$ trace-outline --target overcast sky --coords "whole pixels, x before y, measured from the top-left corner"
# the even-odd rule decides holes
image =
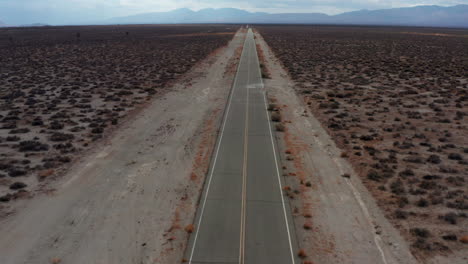
[[[334,14],[363,9],[379,9],[401,7],[407,7],[419,5],[433,5],[450,6],[460,4],[468,4],[468,0],[247,0],[166,0],[0,0],[0,21],[9,24],[45,23],[54,24],[84,23],[90,21],[97,21],[113,17],[129,15],[148,12],[167,11],[179,8],[189,8],[195,10],[206,8],[215,8],[230,7],[254,11],[259,11],[272,13],[297,12],[320,12],[328,14]]]

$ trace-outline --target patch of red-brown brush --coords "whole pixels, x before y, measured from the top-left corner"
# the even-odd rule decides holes
[[[197,175],[205,175],[207,172],[209,167],[210,159],[213,148],[215,144],[216,137],[213,136],[213,132],[215,131],[216,125],[216,119],[220,110],[221,109],[216,109],[212,114],[212,116],[205,122],[204,127],[202,133],[202,138],[197,148],[197,152],[192,166],[192,172],[190,176],[190,180],[198,183],[202,179]]]

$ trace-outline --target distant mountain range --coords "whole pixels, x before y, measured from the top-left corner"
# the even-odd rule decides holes
[[[198,11],[194,11],[184,8],[166,12],[159,12],[139,14],[130,16],[113,18],[102,22],[99,24],[160,24],[183,23],[248,23],[252,24],[256,23],[315,24],[339,24],[362,25],[396,25],[419,26],[458,27],[463,27],[468,28],[468,5],[460,5],[449,7],[433,6],[420,6],[405,8],[400,8],[376,10],[363,10],[343,13],[336,15],[328,15],[320,13],[284,13],[272,14],[260,12],[253,13],[243,10],[231,8],[213,9],[203,9]]]
[[[27,24],[14,26],[6,24],[1,21],[0,22],[0,28],[3,27],[41,27],[50,26],[47,24],[39,23]]]
[[[461,5],[446,7],[431,5],[433,6],[419,6],[404,8],[399,8],[376,10],[363,10],[343,13],[336,15],[329,15],[321,13],[281,13],[273,14],[261,12],[250,12],[234,8],[206,9],[195,11],[185,8],[175,10],[167,12],[160,12],[146,13],[123,17],[118,17],[102,21],[93,21],[86,24],[162,24],[205,23],[227,23],[254,24],[258,23],[273,24],[334,24],[357,25],[384,25],[417,26],[456,27],[468,28],[468,5]],[[38,23],[20,26],[47,26],[46,24]],[[0,21],[0,27],[12,26]]]
[[[49,26],[48,24],[40,23],[35,23],[31,24],[28,24],[20,25],[20,27],[45,27]]]

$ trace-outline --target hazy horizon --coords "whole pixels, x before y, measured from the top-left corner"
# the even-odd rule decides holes
[[[0,21],[12,25],[39,23],[52,24],[74,24],[105,20],[111,18],[151,12],[164,12],[182,8],[188,8],[195,11],[207,8],[234,8],[241,9],[251,12],[284,13],[322,13],[333,15],[351,11],[355,11],[364,9],[371,10],[418,6],[425,5],[453,6],[460,4],[468,4],[467,0],[392,0],[388,1],[382,0],[352,0],[348,1],[336,0],[304,0],[290,1],[286,0],[268,1],[259,0],[243,1],[188,0],[160,0],[156,1],[150,0],[71,0],[67,1],[51,0],[0,0]]]

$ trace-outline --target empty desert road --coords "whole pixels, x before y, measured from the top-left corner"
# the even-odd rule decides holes
[[[190,263],[221,263],[277,264],[301,263],[297,258],[297,243],[288,202],[283,195],[278,156],[267,107],[265,91],[262,81],[259,62],[252,30],[249,29],[245,42],[238,70],[227,106],[221,129],[208,175],[195,219],[195,228],[190,238],[185,254],[185,259]]]

